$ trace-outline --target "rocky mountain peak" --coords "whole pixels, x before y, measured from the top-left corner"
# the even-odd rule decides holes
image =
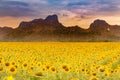
[[[55,13],[54,15],[50,15],[47,17],[46,17],[45,21],[53,23],[59,23],[58,18],[58,17]]]
[[[109,28],[110,26],[107,22],[103,20],[98,19],[96,20],[91,24],[89,29],[93,31],[99,31],[97,30],[102,31],[106,31],[111,30]]]

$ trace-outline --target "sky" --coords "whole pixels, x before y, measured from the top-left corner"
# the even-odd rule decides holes
[[[114,25],[118,24],[119,26],[120,24],[120,0],[0,0],[0,25],[1,27],[6,26],[15,28],[19,25],[21,21],[29,21],[34,19],[43,18],[43,19],[47,17],[48,15],[57,14],[59,18],[59,20],[63,25],[68,26],[72,26],[77,25],[83,28],[88,28],[89,26],[94,20],[99,19],[106,20],[109,24]]]

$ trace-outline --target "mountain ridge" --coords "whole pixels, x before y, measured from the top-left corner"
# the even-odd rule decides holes
[[[119,35],[120,30],[120,26],[112,25],[108,24],[106,21],[98,19],[91,23],[89,28],[88,29],[84,29],[78,26],[74,26],[68,27],[65,26],[59,22],[58,17],[55,13],[54,15],[50,15],[48,16],[44,19],[35,19],[31,21],[27,22],[24,21],[20,23],[20,25],[16,28],[14,29],[6,27],[8,30],[3,29],[5,28],[0,28],[0,32],[4,32],[0,34],[6,34],[1,37],[0,38],[1,41],[120,41],[120,33]]]

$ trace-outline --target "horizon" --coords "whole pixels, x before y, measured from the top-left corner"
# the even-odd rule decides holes
[[[57,14],[59,18],[59,22],[66,26],[73,26],[77,25],[81,27],[82,28],[89,28],[89,26],[94,20],[99,19],[104,20],[111,25],[120,25],[120,14],[119,16],[120,10],[120,5],[119,7],[120,2],[119,0],[113,1],[115,0],[94,0],[96,1],[88,0],[90,1],[84,0],[77,0],[73,1],[65,0],[55,0],[57,1],[49,0],[29,0],[24,1],[20,0],[0,0],[0,26],[2,27],[6,26],[10,27],[15,28],[19,26],[20,22],[25,21],[30,21],[34,19],[43,18],[43,19],[47,17],[49,15],[53,14]]]

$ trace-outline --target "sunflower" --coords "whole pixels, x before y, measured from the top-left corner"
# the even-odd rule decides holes
[[[68,64],[64,64],[63,63],[62,68],[65,72],[69,72],[71,69],[71,68]]]
[[[114,70],[111,70],[110,72],[111,74],[114,73]]]
[[[2,80],[16,80],[11,76],[7,76],[9,77],[6,77]]]
[[[41,62],[37,62],[37,66],[40,67],[42,65]]]
[[[65,69],[69,66],[66,65],[62,65],[62,68]]]
[[[15,62],[13,61],[10,63],[13,65],[15,65]]]
[[[8,73],[12,74],[16,74],[17,73],[17,69],[15,67],[11,67],[8,69]]]
[[[69,79],[72,80],[80,80],[77,78],[71,78],[73,79]]]
[[[29,69],[27,70],[28,74],[30,74],[34,71],[30,69]]]
[[[0,61],[0,65],[2,63],[1,59]]]
[[[46,65],[46,69],[49,69],[50,67],[50,65]]]
[[[78,68],[76,68],[75,71],[76,74],[80,74],[78,73],[80,72]]]
[[[18,68],[18,65],[14,65],[15,68]]]
[[[1,59],[0,62],[0,64],[4,64],[5,63],[4,59]]]
[[[4,71],[3,67],[0,67],[0,72],[3,72]]]
[[[98,78],[96,77],[91,77],[90,80],[98,80]]]
[[[42,71],[46,71],[46,68],[44,67],[43,66]]]
[[[40,77],[44,75],[43,74],[42,72],[36,72],[35,75]]]
[[[69,71],[70,73],[70,68],[68,67],[67,67],[63,70],[68,73]]]
[[[27,69],[28,65],[27,63],[23,63],[22,66],[23,69]]]
[[[9,67],[10,65],[9,61],[8,63],[7,61],[5,64],[6,67]]]
[[[53,65],[51,68],[50,66],[50,71],[53,73],[57,72],[56,71],[55,67]]]
[[[32,66],[31,65],[30,70],[34,70],[34,67]]]
[[[110,75],[111,74],[110,70],[106,70],[104,74],[106,77]]]
[[[27,67],[27,63],[25,63],[24,62],[23,67]]]
[[[98,74],[95,72],[93,72],[92,75],[95,76]]]
[[[85,72],[85,69],[83,68],[80,70],[83,72]]]
[[[105,72],[105,68],[103,67],[101,67],[97,70],[99,70],[99,72]]]
[[[114,74],[117,74],[119,70],[117,69],[115,69],[114,72]]]

